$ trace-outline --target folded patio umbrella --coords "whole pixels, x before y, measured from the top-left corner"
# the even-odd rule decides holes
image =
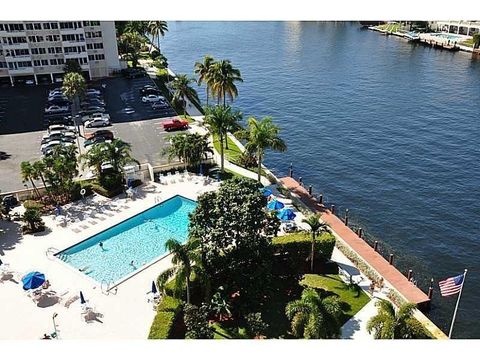
[[[272,201],[268,203],[267,208],[271,210],[279,210],[283,208],[284,208],[285,205],[281,202],[275,199],[275,200]]]
[[[86,300],[85,299],[82,291],[80,291],[80,302],[81,304],[85,304],[86,302]]]
[[[291,210],[293,209],[288,208],[287,209],[283,209],[277,216],[279,219],[284,220],[293,220],[296,216],[296,214]]]
[[[35,289],[41,286],[45,281],[45,275],[39,272],[35,271],[36,272],[31,272],[24,276],[22,280],[23,285],[23,289],[26,290]]]
[[[152,292],[154,294],[156,294],[158,291],[154,281],[152,281],[151,293]]]
[[[272,190],[268,188],[263,188],[262,193],[263,191],[263,195],[266,197],[270,197],[268,196],[272,195]]]

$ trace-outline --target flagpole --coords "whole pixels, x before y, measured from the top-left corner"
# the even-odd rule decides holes
[[[451,337],[455,320],[459,304],[465,282],[467,271],[467,269],[465,269],[462,284],[457,300],[453,316],[449,333],[448,338],[451,339]]]

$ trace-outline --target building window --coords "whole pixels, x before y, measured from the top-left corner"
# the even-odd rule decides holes
[[[24,29],[25,29],[23,24],[15,23],[13,24],[7,24],[4,26],[8,27],[8,31],[12,32],[19,31],[24,31]]]
[[[33,30],[33,25],[34,24],[28,23],[24,26],[26,26],[26,30]]]
[[[96,54],[95,56],[95,60],[104,60],[105,58],[104,54]]]
[[[46,38],[47,41],[51,41],[51,42],[55,41],[59,41],[60,40],[60,36],[58,35],[47,35]]]
[[[0,68],[7,68],[8,66],[6,62],[0,62]]]
[[[94,32],[86,32],[85,34],[87,38],[95,38],[102,37],[102,33],[101,31],[98,31]]]
[[[34,60],[33,62],[34,66],[41,66],[41,61],[39,60]]]
[[[50,23],[51,29],[58,29],[58,24],[59,23],[54,22]]]
[[[81,21],[77,21],[75,22],[60,22],[60,29],[75,29],[82,28],[82,23]]]
[[[65,63],[65,60],[63,59],[57,59],[58,66],[59,65],[61,65]]]
[[[44,59],[45,60],[41,60],[42,67],[43,66],[48,66],[49,62],[48,64],[48,60]]]
[[[29,42],[33,42],[34,43],[38,42],[42,42],[44,41],[44,37],[42,36],[30,36],[28,37],[29,41]]]
[[[0,22],[0,31],[5,31],[4,28],[4,24],[1,24]]]
[[[90,43],[88,44],[87,45],[87,49],[91,50],[94,49],[103,49],[103,43]]]
[[[37,30],[41,30],[42,26],[41,28],[41,23],[34,23],[34,29]]]
[[[22,61],[18,62],[18,68],[32,67],[32,63],[29,61]]]
[[[98,26],[100,25],[100,21],[84,21],[83,24],[85,26]]]
[[[63,52],[62,47],[55,47],[55,52],[58,53],[62,53]]]
[[[89,55],[88,58],[90,61],[94,61],[95,60],[95,56],[93,55]]]
[[[47,30],[51,29],[50,23],[44,23],[43,25],[43,29]]]
[[[50,59],[50,65],[57,65],[57,59]]]

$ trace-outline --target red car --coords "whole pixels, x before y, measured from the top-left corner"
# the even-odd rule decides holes
[[[176,130],[187,129],[189,124],[188,121],[177,118],[176,118],[162,122],[163,129],[167,131],[174,130]]]

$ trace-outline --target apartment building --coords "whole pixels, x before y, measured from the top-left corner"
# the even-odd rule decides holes
[[[86,77],[92,79],[105,77],[120,69],[114,21],[41,21],[37,22],[25,21],[0,21],[0,83],[8,83],[12,85],[23,82],[36,83],[52,83],[61,81],[65,62],[70,59],[77,61],[80,65]]]

